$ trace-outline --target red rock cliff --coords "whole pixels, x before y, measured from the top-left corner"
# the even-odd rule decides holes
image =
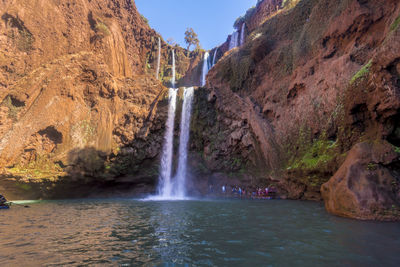
[[[58,1],[4,0],[0,4],[0,164],[3,175],[0,179],[0,190],[4,181],[39,183],[46,181],[81,181],[86,183],[96,178],[98,182],[115,181],[115,177],[122,177],[126,183],[152,185],[155,181],[157,170],[157,157],[161,147],[165,116],[165,112],[156,112],[166,108],[165,87],[154,78],[158,40],[158,34],[148,26],[144,19],[138,12],[132,0],[78,0]],[[177,69],[178,75],[183,76],[189,67],[189,60],[184,49],[176,47],[178,60]],[[171,47],[162,41],[161,69],[170,69],[170,55]],[[143,175],[141,165],[148,164]],[[135,178],[124,178],[128,175],[136,174]],[[168,72],[162,76],[168,78]]]
[[[266,185],[272,182],[281,186],[282,194],[295,199],[321,199],[320,189],[335,173],[344,161],[349,150],[360,141],[384,143],[398,152],[399,140],[399,112],[400,104],[399,67],[400,53],[398,44],[400,40],[399,18],[400,6],[399,1],[357,1],[297,0],[275,13],[265,13],[264,21],[260,15],[255,15],[253,21],[264,22],[250,33],[244,46],[225,54],[208,75],[209,100],[217,108],[218,128],[226,130],[220,143],[204,150],[206,159],[213,155],[223,155],[233,153],[239,157],[242,168],[254,170],[253,179],[249,179],[248,184],[264,180]],[[380,165],[392,175],[378,180],[384,183],[391,180],[394,188],[378,193],[390,195],[391,202],[376,200],[363,207],[362,215],[355,209],[351,212],[341,212],[346,206],[329,204],[329,212],[360,218],[379,218],[372,215],[373,211],[391,213],[384,218],[396,218],[400,204],[398,184],[400,177],[393,174],[400,158],[394,157],[391,162],[375,161],[370,163]],[[339,190],[330,189],[324,192],[336,192],[328,197],[328,193],[323,196],[328,202],[337,201]],[[379,168],[369,170],[369,179],[378,173]],[[364,182],[364,186],[380,186],[378,182]],[[332,177],[343,177],[344,167],[339,170],[342,174]],[[259,6],[268,5],[270,1],[263,1]],[[353,158],[360,154],[350,153]],[[360,187],[356,190],[371,190]],[[336,186],[333,182],[326,186]],[[356,201],[362,202],[362,197]]]

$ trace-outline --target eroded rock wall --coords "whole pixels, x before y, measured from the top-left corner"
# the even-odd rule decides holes
[[[252,144],[241,149],[261,152],[264,166],[262,173],[253,178],[264,176],[264,180],[269,177],[281,187],[282,195],[296,199],[321,199],[320,187],[332,177],[344,161],[349,150],[360,141],[386,140],[393,145],[393,150],[398,150],[399,79],[398,67],[399,19],[400,7],[398,1],[358,1],[354,0],[330,1],[303,0],[294,2],[293,7],[280,10],[274,14],[270,14],[263,24],[250,33],[244,46],[226,53],[207,76],[207,87],[214,100],[216,109],[222,116],[221,120],[233,118],[250,129]],[[216,151],[225,151],[222,141]],[[240,141],[244,144],[249,142],[245,139]],[[399,182],[397,175],[393,182]]]
[[[50,1],[7,0],[0,3],[0,165],[1,172],[0,187],[7,185],[6,189],[0,188],[2,192],[13,192],[11,198],[29,195],[33,197],[66,197],[74,191],[83,194],[95,185],[122,183],[127,188],[135,187],[140,192],[153,190],[158,171],[158,157],[161,149],[167,106],[166,86],[171,73],[164,73],[161,81],[155,80],[156,58],[150,56],[157,54],[159,34],[149,27],[145,19],[138,12],[133,1],[127,0],[84,0]],[[175,47],[177,56],[177,79],[185,75],[194,56],[179,47]],[[163,70],[170,69],[172,47],[164,42],[161,37],[162,43],[161,66]],[[50,193],[50,189],[62,183],[65,188],[71,188],[68,183],[77,185],[71,190],[59,190],[55,193]]]

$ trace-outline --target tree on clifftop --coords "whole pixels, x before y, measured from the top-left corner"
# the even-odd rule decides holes
[[[194,32],[193,28],[187,28],[186,32],[185,33],[185,41],[187,44],[188,45],[187,50],[189,50],[191,45],[195,45],[197,48],[199,45],[198,35]]]

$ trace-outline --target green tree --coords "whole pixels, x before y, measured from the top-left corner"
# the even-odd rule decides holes
[[[194,32],[193,28],[187,28],[186,32],[185,33],[185,41],[187,45],[188,45],[187,50],[189,50],[191,45],[198,47],[199,45],[198,35]]]

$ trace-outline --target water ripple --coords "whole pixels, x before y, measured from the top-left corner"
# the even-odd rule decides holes
[[[334,217],[327,214],[322,206],[317,203],[282,201],[201,201],[197,200],[185,201],[168,201],[92,200],[90,201],[68,201],[31,203],[31,209],[24,209],[16,206],[4,213],[0,213],[0,219],[6,223],[0,223],[0,260],[3,266],[58,266],[63,265],[76,266],[89,265],[122,266],[244,266],[329,265],[364,266],[377,265],[396,266],[400,260],[400,223],[382,223],[362,222]]]

